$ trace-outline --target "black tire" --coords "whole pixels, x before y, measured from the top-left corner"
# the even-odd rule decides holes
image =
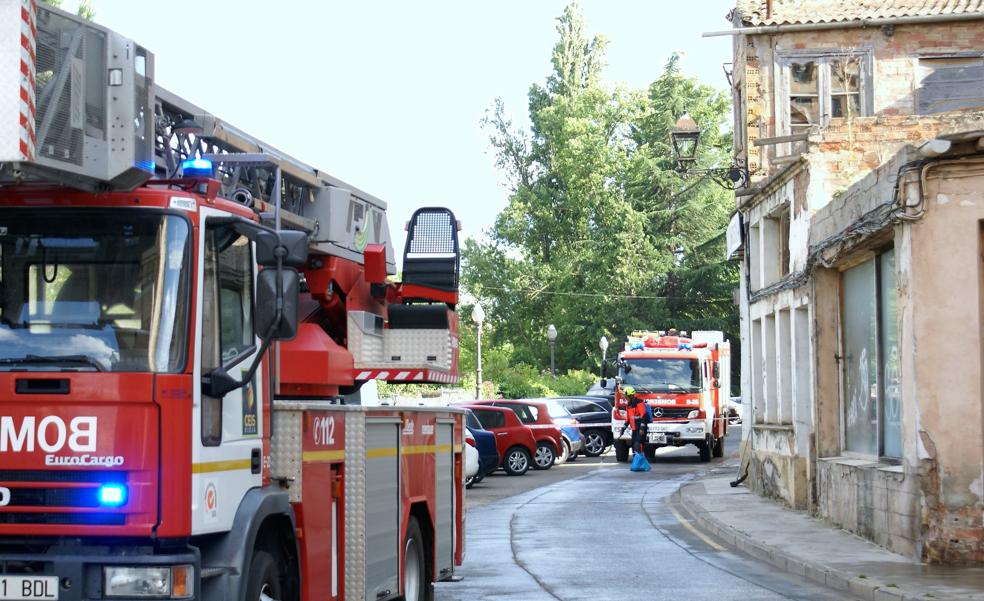
[[[724,455],[724,436],[716,439],[713,444],[712,453],[713,457],[718,458],[722,458]]]
[[[616,458],[617,462],[625,463],[629,462],[629,445],[626,441],[619,440],[614,441],[614,446]]]
[[[712,443],[709,438],[704,441],[697,444],[700,460],[702,463],[711,461],[712,449]]]
[[[533,459],[533,468],[536,470],[548,470],[554,465],[554,461],[556,457],[556,453],[553,446],[549,443],[545,442],[537,442],[536,453]]]
[[[283,594],[284,586],[280,563],[276,561],[273,555],[266,550],[256,549],[250,562],[249,571],[247,575],[247,580],[245,601],[260,601],[262,594],[277,601],[285,601]]]
[[[604,453],[608,445],[603,432],[598,430],[590,430],[584,433],[585,441],[583,451],[586,456],[591,457],[597,457]]]
[[[404,543],[402,561],[404,568],[402,588],[404,593],[402,600],[407,601],[431,601],[433,597],[433,588],[428,569],[423,536],[416,518],[411,517],[408,524]]]
[[[478,481],[476,476],[471,476],[473,477],[467,477],[465,480],[465,488],[470,490],[473,486]]]
[[[657,447],[650,445],[645,445],[645,449],[644,452],[646,457],[648,461],[652,462],[655,460]]]
[[[529,469],[532,462],[531,454],[525,448],[517,446],[507,450],[503,458],[502,466],[507,475],[516,476],[525,474]]]

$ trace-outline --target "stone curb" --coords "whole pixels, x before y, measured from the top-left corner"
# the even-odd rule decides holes
[[[791,555],[786,551],[756,540],[719,519],[697,502],[684,502],[689,495],[683,490],[689,486],[700,484],[700,480],[682,485],[671,498],[693,519],[695,525],[707,534],[750,556],[791,574],[806,578],[814,582],[855,596],[866,601],[964,601],[983,598],[978,596],[958,596],[910,591],[883,583],[875,579],[827,566],[804,557]]]

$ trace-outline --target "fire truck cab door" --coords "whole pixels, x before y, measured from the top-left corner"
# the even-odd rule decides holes
[[[248,382],[218,399],[202,394],[200,386],[196,384],[192,439],[193,449],[192,492],[192,534],[229,531],[238,506],[248,490],[261,485],[262,478],[256,457],[262,450],[262,380],[259,369]],[[200,257],[197,287],[195,383],[201,382],[201,375],[221,365],[236,380],[244,380],[261,344],[254,331],[253,316],[256,271],[253,246],[248,240],[225,227],[212,225],[215,217],[225,217],[226,213],[202,207],[198,244]]]

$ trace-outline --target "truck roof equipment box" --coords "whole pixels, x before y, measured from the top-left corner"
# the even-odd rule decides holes
[[[154,174],[153,55],[130,39],[71,14],[31,0],[0,0],[0,181],[54,181],[78,188],[127,190],[139,186]]]

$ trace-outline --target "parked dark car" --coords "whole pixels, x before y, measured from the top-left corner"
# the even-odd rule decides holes
[[[465,480],[466,488],[470,488],[475,484],[481,482],[484,477],[497,469],[500,462],[499,454],[496,443],[496,435],[484,428],[479,420],[471,411],[467,410],[465,421],[466,427],[475,439],[475,446],[479,453],[479,470],[476,475]]]
[[[485,429],[495,434],[497,447],[500,458],[499,466],[509,475],[524,475],[532,465],[532,459],[537,447],[537,443],[531,430],[520,421],[515,412],[508,408],[478,405],[463,405],[471,410]]]
[[[604,400],[594,400],[598,397],[559,397],[554,400],[570,412],[578,422],[578,426],[584,438],[584,447],[583,451],[586,456],[593,457],[601,455],[612,444],[611,419],[610,409],[604,404]]]
[[[539,470],[547,470],[553,466],[557,455],[562,454],[563,444],[563,436],[559,427],[553,422],[546,403],[540,400],[527,400],[492,400],[474,401],[476,405],[488,405],[508,408],[514,411],[522,423],[530,429],[536,440],[536,448],[533,458],[533,468]]]
[[[598,403],[607,406],[608,411],[611,411],[614,406],[615,382],[612,378],[608,378],[606,387],[601,387],[601,380],[596,380],[586,392],[583,396],[588,397]]]

